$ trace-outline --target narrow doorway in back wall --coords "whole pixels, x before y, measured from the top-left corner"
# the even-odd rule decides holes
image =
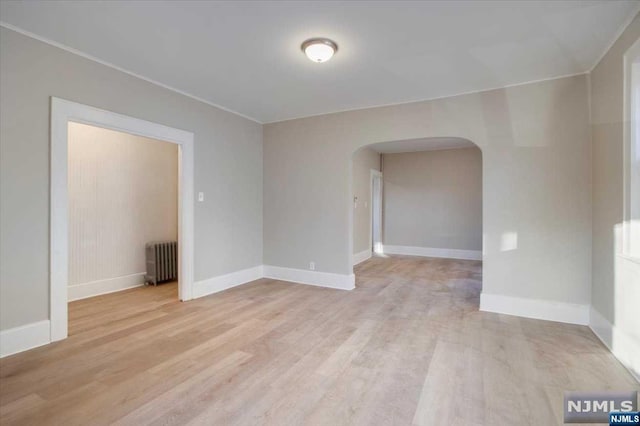
[[[372,225],[371,234],[372,235],[371,242],[371,248],[373,253],[379,254],[383,254],[382,235],[382,225],[383,203],[383,194],[382,173],[372,170],[371,173],[371,227]]]
[[[164,304],[178,302],[178,202],[179,180],[179,148],[176,144],[80,123],[68,122],[68,149],[69,275],[68,284],[69,334],[74,335],[116,321],[122,321],[135,316],[152,315]]]

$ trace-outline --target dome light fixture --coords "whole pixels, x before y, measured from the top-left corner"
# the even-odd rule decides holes
[[[313,38],[302,43],[301,48],[304,53],[311,61],[319,63],[325,62],[332,58],[332,57],[338,49],[338,47],[336,43],[329,39],[323,38]]]

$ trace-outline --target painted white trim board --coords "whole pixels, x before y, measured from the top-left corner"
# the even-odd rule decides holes
[[[353,264],[354,266],[367,260],[371,258],[372,256],[372,251],[370,248],[369,250],[365,250],[360,252],[353,255]]]
[[[640,341],[612,324],[601,314],[591,306],[590,313],[589,327],[609,350],[633,376],[640,384]]]
[[[480,311],[498,313],[536,319],[553,321],[573,324],[586,325],[589,323],[589,305],[575,304],[545,300],[516,297],[492,294],[488,294],[483,292],[480,297]]]
[[[68,284],[69,280],[68,263],[68,218],[68,122],[72,121],[173,143],[179,146],[178,257],[179,296],[181,300],[190,300],[192,296],[194,265],[193,253],[194,237],[194,133],[139,119],[54,97],[51,97],[51,123],[50,178],[50,322],[51,330],[50,337],[52,341],[66,339],[68,331]]]
[[[68,286],[68,300],[73,301],[124,290],[138,287],[144,285],[144,280],[145,272],[143,272],[134,274],[84,283]]]
[[[451,249],[437,248],[421,247],[407,246],[383,245],[383,246],[383,252],[386,254],[391,254],[417,256],[427,257],[442,258],[469,260],[482,260],[482,250],[469,250]]]
[[[317,286],[345,290],[353,290],[355,287],[355,274],[341,274],[313,271],[298,269],[272,266],[268,265],[264,265],[264,277],[267,278]]]
[[[197,298],[212,294],[250,282],[259,279],[263,278],[263,265],[258,265],[260,266],[253,267],[200,281],[194,282],[193,297]]]
[[[0,332],[0,358],[22,352],[37,347],[45,345],[51,342],[50,335],[51,328],[49,319],[1,331]]]
[[[370,199],[369,208],[369,247],[378,254],[383,254],[383,249],[382,237],[383,217],[384,181],[382,171],[370,169],[369,188]],[[374,193],[374,186],[375,179],[379,179],[379,187],[377,193]],[[376,224],[378,228],[375,233],[378,240],[374,242],[374,233],[373,229]],[[351,233],[352,237],[351,238],[353,241],[353,233]],[[377,208],[373,209],[375,205]],[[376,216],[378,220],[376,221]]]

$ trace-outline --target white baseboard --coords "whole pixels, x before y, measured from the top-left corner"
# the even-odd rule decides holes
[[[263,278],[263,265],[258,265],[260,266],[253,267],[219,276],[200,281],[194,282],[193,291],[193,297],[197,298],[212,294],[253,281],[258,279]]]
[[[354,266],[367,260],[371,258],[372,256],[372,251],[370,248],[369,250],[365,250],[360,252],[353,255],[353,264]]]
[[[482,250],[468,250],[452,249],[436,248],[422,247],[404,246],[388,245],[384,244],[383,248],[384,254],[389,254],[406,255],[427,257],[456,259],[467,260],[482,260]]]
[[[125,276],[101,280],[81,284],[71,285],[68,288],[68,301],[73,301],[124,290],[137,287],[144,285],[144,278],[145,272],[143,272]]]
[[[355,274],[340,274],[305,270],[264,265],[264,277],[268,278],[298,283],[344,290],[351,290],[355,288]]]
[[[590,315],[589,327],[610,351],[629,371],[640,384],[640,341],[619,328],[612,324],[591,306]]]
[[[51,342],[50,335],[50,320],[43,320],[37,322],[13,328],[6,330],[0,331],[0,358],[14,354],[47,344]]]
[[[482,293],[480,299],[480,311],[513,315],[522,317],[546,320],[573,324],[586,325],[589,323],[589,305],[575,304],[545,300],[533,299],[500,295]]]

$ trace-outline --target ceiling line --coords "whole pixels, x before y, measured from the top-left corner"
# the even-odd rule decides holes
[[[600,56],[591,69],[581,72],[528,81],[506,85],[450,94],[431,98],[426,98],[375,105],[361,106],[326,112],[292,117],[280,120],[262,121],[257,119],[176,88],[136,73],[76,49],[0,20],[0,26],[66,51],[92,61],[96,62],[132,76],[203,103],[263,125],[314,117],[360,110],[396,106],[414,103],[425,102],[491,91],[565,78],[591,73],[635,17],[634,13],[625,22],[618,31],[608,47]],[[640,3],[636,9],[640,10]]]
[[[576,73],[568,74],[518,83],[508,84],[508,85],[492,87],[484,89],[475,90],[430,98],[421,99],[376,105],[351,108],[329,112],[294,117],[281,120],[263,122],[263,124],[274,124],[288,121],[328,115],[354,111],[404,105],[416,103],[427,102],[474,94],[482,93],[497,90],[516,87],[531,84],[544,82],[583,75],[590,75],[589,70]]]
[[[259,124],[266,124],[254,118],[204,99],[192,94],[146,77],[113,64],[76,49],[31,32],[0,20],[0,26],[23,35],[50,45],[92,61],[106,66],[134,77],[138,78],[147,82],[190,98],[208,105],[239,116]]]
[[[635,18],[635,17],[640,11],[640,1],[636,8],[636,14],[631,14],[619,29],[616,33],[612,40],[608,45],[606,49],[600,54],[598,58],[588,72],[591,73],[597,66],[601,62],[604,57],[610,50],[623,33]]]

